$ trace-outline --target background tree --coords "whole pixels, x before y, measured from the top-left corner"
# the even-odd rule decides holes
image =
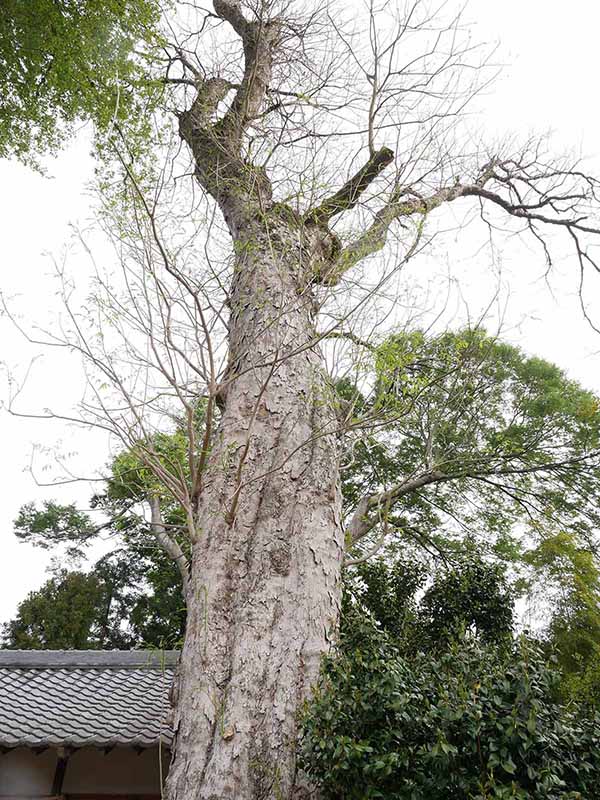
[[[77,311],[72,285],[64,283],[65,321],[49,341],[82,354],[88,370],[88,392],[73,419],[105,428],[152,473],[153,532],[178,564],[187,597],[188,621],[179,677],[175,751],[167,792],[169,798],[298,798],[311,792],[295,765],[296,713],[337,630],[342,564],[365,558],[388,535],[413,522],[406,504],[425,486],[426,507],[463,520],[482,488],[505,498],[508,510],[531,509],[530,495],[560,505],[560,493],[570,488],[562,514],[590,521],[591,503],[579,514],[574,503],[577,479],[595,464],[597,412],[581,392],[570,393],[566,408],[532,409],[524,396],[508,393],[519,424],[503,418],[489,431],[462,427],[462,441],[453,442],[441,416],[405,464],[400,481],[369,482],[344,514],[339,483],[340,433],[388,427],[419,403],[403,403],[402,365],[396,375],[387,364],[393,341],[374,360],[379,396],[363,424],[344,413],[332,388],[326,345],[334,336],[360,347],[360,321],[382,322],[391,313],[386,291],[401,268],[430,242],[436,209],[455,202],[474,201],[491,224],[525,232],[550,263],[549,230],[565,236],[582,271],[595,265],[589,242],[599,231],[594,219],[597,182],[568,160],[547,158],[540,141],[473,149],[456,119],[479,87],[472,80],[485,60],[461,33],[460,22],[423,2],[366,7],[365,24],[352,30],[342,14],[287,3],[214,0],[211,12],[189,7],[174,21],[149,70],[152,83],[168,80],[164,104],[175,112],[177,138],[187,146],[187,164],[171,140],[165,160],[140,163],[123,127],[115,124],[109,140],[116,161],[101,177],[125,281],[122,293],[107,279],[97,279],[95,307]],[[186,469],[158,446],[156,434],[173,433],[176,417],[185,429]],[[463,385],[453,384],[437,361],[445,349],[438,341],[429,374],[454,398],[452,413],[459,418]],[[192,173],[202,195],[192,214],[185,214],[175,175]],[[186,526],[172,535],[164,521],[161,491],[182,510]],[[536,437],[536,416],[559,427],[563,436],[555,450]],[[464,488],[464,503],[455,510],[443,496],[451,481]],[[475,409],[485,383],[466,393],[467,408]],[[200,248],[191,247],[197,221],[205,226]],[[199,397],[205,402],[202,434],[195,423]],[[517,373],[521,386],[535,384],[535,376]],[[390,258],[377,267],[372,257],[382,252]],[[457,347],[447,355],[462,365]],[[477,361],[478,343],[466,343]],[[477,512],[492,527],[494,515]],[[173,225],[169,205],[180,213]]]
[[[81,562],[87,553],[87,548],[101,537],[115,542],[111,551],[96,562],[90,572],[69,571],[63,566],[55,566],[54,575],[40,590],[31,594],[19,607],[16,618],[4,626],[4,646],[29,648],[122,649],[145,646],[171,648],[181,644],[185,626],[185,597],[181,573],[176,560],[163,545],[163,530],[168,528],[175,542],[179,528],[185,525],[183,512],[157,484],[155,477],[132,452],[125,451],[114,458],[102,493],[92,496],[91,506],[94,516],[101,515],[103,521],[97,524],[89,512],[78,511],[75,506],[46,501],[38,509],[33,503],[23,506],[15,522],[15,535],[22,540],[46,549],[54,549],[61,554],[54,560],[60,564]],[[177,459],[181,469],[185,471],[185,460],[181,451],[181,434],[177,430],[172,435],[156,437],[154,444],[161,457]],[[60,618],[69,602],[77,603],[79,598],[84,609],[83,620],[75,629],[60,629]]]
[[[586,502],[596,492],[599,422],[597,399],[565,376],[556,366],[525,354],[479,329],[426,337],[418,331],[394,335],[378,346],[360,378],[373,388],[367,397],[346,385],[346,396],[352,398],[349,413],[356,418],[349,423],[352,460],[346,494],[350,512],[348,527],[356,544],[382,530],[380,515],[388,503],[386,543],[395,530],[419,540],[419,531],[445,531],[432,539],[430,545],[451,552],[453,528],[461,542],[467,533],[484,534],[487,547],[509,559],[526,548],[527,536],[544,537],[544,528],[565,524],[581,542],[591,542],[598,522],[594,501]]]
[[[553,588],[541,592],[542,600],[550,610],[544,632],[545,648],[556,656],[564,676],[562,688],[563,697],[596,705],[600,699],[600,651],[600,579],[596,550],[583,547],[570,530],[562,530],[554,536],[549,537],[525,554],[525,560],[532,564],[543,585]]]
[[[402,652],[447,650],[451,643],[462,637],[470,637],[500,647],[512,638],[514,626],[514,596],[501,566],[487,562],[471,552],[466,558],[451,565],[439,565],[434,574],[428,574],[424,564],[416,560],[395,559],[391,563],[380,558],[365,562],[346,573],[341,632],[347,649],[356,646],[359,650],[365,621],[390,638]]]
[[[11,649],[113,649],[150,648],[173,649],[181,645],[185,626],[185,605],[182,594],[180,576],[172,560],[150,543],[144,545],[138,543],[100,558],[88,572],[58,568],[40,589],[31,593],[19,604],[15,618],[3,625],[2,646]]]
[[[109,604],[106,592],[96,575],[79,572],[58,571],[56,575],[45,583],[39,590],[32,592],[19,605],[16,618],[4,625],[3,637],[5,646],[16,649],[93,649],[106,641],[108,622],[105,612]],[[117,642],[122,645],[124,640],[118,636]],[[114,636],[110,635],[110,644],[114,643]]]

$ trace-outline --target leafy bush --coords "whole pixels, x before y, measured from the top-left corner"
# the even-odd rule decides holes
[[[322,679],[304,716],[301,761],[303,768],[321,785],[324,797],[345,800],[384,798],[391,800],[469,800],[519,798],[535,800],[600,799],[600,717],[586,717],[556,704],[559,672],[546,665],[538,648],[523,638],[510,648],[492,648],[473,639],[456,641],[445,653],[403,655],[390,638],[367,621],[324,664]]]

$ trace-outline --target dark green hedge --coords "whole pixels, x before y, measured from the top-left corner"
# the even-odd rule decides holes
[[[515,798],[535,800],[600,799],[600,720],[557,704],[559,674],[545,663],[538,647],[522,639],[503,649],[462,638],[443,653],[402,653],[387,636],[366,622],[324,664],[322,679],[304,716],[301,764],[322,787],[325,798],[348,800],[383,798],[390,800],[472,800]]]

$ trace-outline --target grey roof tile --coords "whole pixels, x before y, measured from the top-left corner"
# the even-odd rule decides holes
[[[160,653],[140,651],[0,651],[0,747],[87,746],[105,747],[114,745],[148,747],[161,741],[169,747],[172,734],[167,721],[169,710],[169,691],[178,656],[175,651]]]

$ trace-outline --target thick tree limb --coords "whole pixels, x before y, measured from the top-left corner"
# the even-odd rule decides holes
[[[532,173],[530,166],[511,161],[497,162],[492,160],[472,183],[455,182],[424,197],[411,186],[399,186],[394,190],[388,203],[375,214],[373,223],[359,237],[340,252],[334,272],[341,275],[367,256],[377,252],[384,247],[390,227],[395,221],[415,215],[426,215],[441,206],[461,198],[474,197],[497,206],[509,215],[522,220],[533,230],[532,225],[554,226],[565,229],[575,238],[576,250],[580,261],[586,257],[579,244],[579,234],[600,235],[600,227],[588,223],[587,213],[580,210],[591,197],[595,197],[597,182],[580,172],[565,170],[547,170],[541,166]],[[570,190],[560,188],[568,178],[581,184]],[[530,203],[523,200],[521,187],[535,195]],[[546,183],[555,184],[548,189],[543,188]]]
[[[196,75],[197,94],[191,106],[179,115],[181,136],[191,149],[196,167],[196,176],[200,184],[219,204],[229,225],[238,230],[256,213],[257,207],[263,210],[270,203],[272,194],[271,184],[264,171],[247,162],[243,153],[243,137],[246,130],[260,113],[271,80],[273,53],[277,45],[280,25],[278,19],[259,18],[254,21],[245,20],[239,0],[214,0],[215,14],[229,24],[241,39],[244,53],[244,73],[241,82],[234,84],[220,76],[203,80]],[[216,119],[219,106],[233,89],[235,94],[228,108],[220,118]]]
[[[175,562],[181,575],[183,588],[184,597],[187,599],[189,592],[189,582],[190,582],[188,561],[179,544],[166,531],[162,519],[159,498],[153,495],[148,498],[151,511],[151,531],[157,541],[162,548]]]
[[[525,467],[520,466],[483,470],[467,470],[449,474],[436,470],[432,470],[405,481],[383,492],[376,493],[362,498],[347,528],[347,538],[351,546],[368,534],[377,524],[380,520],[381,514],[377,512],[384,507],[391,509],[396,501],[403,497],[428,485],[449,482],[462,479],[469,479],[479,480],[491,476],[501,476],[521,475],[552,472],[567,467],[571,467],[599,456],[596,451],[585,456]]]
[[[214,0],[214,7],[216,14],[229,23],[242,40],[244,55],[244,75],[229,109],[217,126],[228,141],[229,146],[234,147],[238,151],[241,144],[241,138],[248,125],[258,116],[270,83],[272,72],[273,53],[279,34],[279,21],[260,18],[256,21],[249,22],[244,17],[239,0]]]
[[[246,35],[249,24],[246,20],[241,10],[241,4],[240,0],[214,0],[213,6],[217,15],[230,24],[238,35],[242,38]]]
[[[194,124],[207,128],[211,126],[219,104],[222,102],[232,88],[230,82],[222,78],[217,77],[208,79],[197,84],[198,89],[196,97],[191,108],[187,113],[193,116]]]
[[[320,223],[326,223],[334,216],[344,211],[352,209],[357,203],[361,195],[377,177],[394,159],[394,152],[387,147],[383,147],[372,155],[365,165],[338,191],[316,208],[309,211],[305,216],[305,220]]]

